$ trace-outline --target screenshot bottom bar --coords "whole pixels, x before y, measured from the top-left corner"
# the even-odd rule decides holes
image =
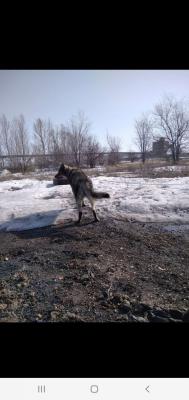
[[[27,400],[33,399],[40,400],[74,400],[78,399],[85,400],[139,400],[158,399],[158,400],[170,398],[174,400],[178,399],[187,400],[189,399],[189,378],[105,378],[0,378],[0,396],[1,400]]]

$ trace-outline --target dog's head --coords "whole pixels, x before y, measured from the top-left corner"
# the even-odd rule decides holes
[[[64,164],[61,164],[61,165],[58,172],[55,176],[55,178],[58,178],[60,176],[65,175],[66,167]]]

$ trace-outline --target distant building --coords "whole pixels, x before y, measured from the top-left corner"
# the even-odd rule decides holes
[[[170,147],[170,145],[168,141],[163,137],[160,138],[160,139],[154,142],[153,143],[153,150],[152,150],[154,155],[158,156],[162,157],[160,156],[164,156],[166,155],[168,150]]]

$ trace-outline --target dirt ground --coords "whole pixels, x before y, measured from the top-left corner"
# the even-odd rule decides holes
[[[189,229],[174,229],[166,231],[163,225],[139,223],[120,221],[110,218],[93,224],[90,218],[84,218],[79,227],[71,222],[66,225],[62,225],[11,233],[0,232],[0,322],[66,322],[70,321],[97,322],[189,322]]]

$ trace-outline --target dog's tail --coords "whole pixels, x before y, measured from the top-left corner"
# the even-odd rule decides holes
[[[103,192],[99,192],[91,191],[91,193],[92,197],[97,199],[104,198],[110,198],[110,195],[107,193]]]

